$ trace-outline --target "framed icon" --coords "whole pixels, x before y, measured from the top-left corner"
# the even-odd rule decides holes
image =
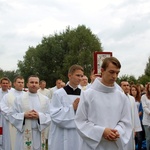
[[[103,60],[107,57],[111,57],[112,56],[112,52],[99,52],[95,51],[94,54],[94,60],[93,58],[94,62],[94,74],[98,74],[96,75],[101,76],[101,66],[103,62]]]

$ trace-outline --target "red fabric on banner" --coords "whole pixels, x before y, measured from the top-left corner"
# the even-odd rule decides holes
[[[0,135],[4,134],[3,133],[3,129],[4,128],[0,127]]]

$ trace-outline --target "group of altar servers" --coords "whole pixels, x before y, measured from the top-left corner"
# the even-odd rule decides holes
[[[131,103],[129,99],[123,92],[120,86],[115,82],[121,69],[121,65],[118,59],[114,57],[109,57],[104,59],[101,69],[102,77],[98,77],[90,84],[86,90],[82,90],[79,85],[84,75],[84,69],[79,65],[72,65],[68,71],[68,83],[62,88],[57,89],[53,94],[51,101],[49,97],[42,94],[38,91],[40,80],[38,76],[34,75],[29,76],[27,83],[28,91],[26,92],[22,91],[24,84],[24,77],[19,76],[14,79],[14,90],[8,90],[9,79],[5,77],[1,79],[0,100],[0,150],[47,150],[46,142],[48,139],[48,150],[135,150],[134,132],[142,130],[138,114],[136,109],[133,109],[135,102]]]

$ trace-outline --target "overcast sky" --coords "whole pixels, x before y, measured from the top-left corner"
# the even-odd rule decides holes
[[[113,56],[117,57],[120,61],[122,65],[120,76],[125,74],[130,75],[134,75],[136,78],[143,74],[147,63],[150,56],[150,0],[82,0],[0,0],[0,68],[4,70],[16,70],[17,66],[18,60],[23,60],[23,57],[29,46],[35,46],[39,44],[44,36],[52,35],[56,32],[60,32],[66,29],[67,25],[73,28],[77,28],[78,25],[84,25],[88,28],[90,28],[93,33],[97,35],[101,41],[103,48],[105,52],[112,52]]]

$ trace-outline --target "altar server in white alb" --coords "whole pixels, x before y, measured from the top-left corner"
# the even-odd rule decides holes
[[[7,94],[9,91],[8,89],[10,81],[7,77],[4,77],[0,79],[0,86],[1,84],[0,93],[0,103],[1,103],[3,96]],[[3,117],[1,111],[0,114],[0,150],[5,150],[5,145],[7,144],[7,140],[6,142],[3,136],[4,135],[3,130],[3,125],[4,127],[3,122]]]
[[[78,104],[80,100],[80,97],[81,89],[78,88],[78,86],[83,76],[83,69],[81,66],[77,65],[72,65],[74,66],[71,66],[68,72],[69,83],[65,87],[58,90],[54,92],[54,95],[53,95],[50,109],[52,122],[51,122],[49,138],[48,140],[49,144],[49,150],[79,150],[79,146],[81,141],[80,137],[76,130],[75,122],[74,122],[76,110],[77,110]]]
[[[104,59],[101,70],[102,74],[102,78],[97,77],[93,83],[90,88],[82,92],[80,102],[76,114],[76,118],[75,120],[78,131],[83,140],[81,145],[80,150],[124,150],[125,145],[127,144],[130,138],[132,129],[131,124],[131,113],[130,106],[129,102],[127,98],[118,88],[115,84],[117,78],[120,71],[121,65],[119,61],[114,57],[110,57]]]
[[[46,81],[42,80],[41,80],[39,84],[40,88],[38,89],[38,93],[39,92],[44,95],[47,96],[48,96],[49,91],[46,87]]]
[[[23,94],[24,92],[23,90],[22,92],[24,85],[24,78],[21,76],[17,76],[14,80],[13,84],[15,88],[15,89],[9,92],[8,94],[4,95],[4,96],[1,102],[1,109],[3,117],[3,134],[4,132],[3,137],[5,142],[6,141],[5,143],[4,141],[4,149],[9,150],[15,150],[14,146],[16,137],[16,129],[13,125],[9,123],[8,116],[10,112],[11,108],[13,105],[15,98]]]
[[[16,137],[15,150],[44,150],[46,149],[45,140],[46,140],[45,135],[45,129],[50,123],[50,116],[49,99],[45,96],[37,91],[39,87],[39,79],[37,76],[33,75],[28,78],[27,88],[28,86],[28,92],[24,93],[22,96],[18,97],[15,99],[13,108],[12,113],[9,117],[9,121],[17,128],[17,133]]]
[[[128,99],[128,100],[130,103],[131,114],[132,128],[132,133],[129,141],[127,145],[126,146],[126,150],[135,150],[135,132],[143,131],[142,130],[141,125],[138,112],[137,106],[135,100],[135,98],[129,94],[130,90],[130,86],[128,82],[129,81],[122,81],[120,85]]]
[[[49,89],[48,98],[49,96],[50,102],[51,102],[53,94],[53,93],[62,87],[61,85],[62,81],[61,79],[57,79],[56,82],[56,86],[53,87]]]

